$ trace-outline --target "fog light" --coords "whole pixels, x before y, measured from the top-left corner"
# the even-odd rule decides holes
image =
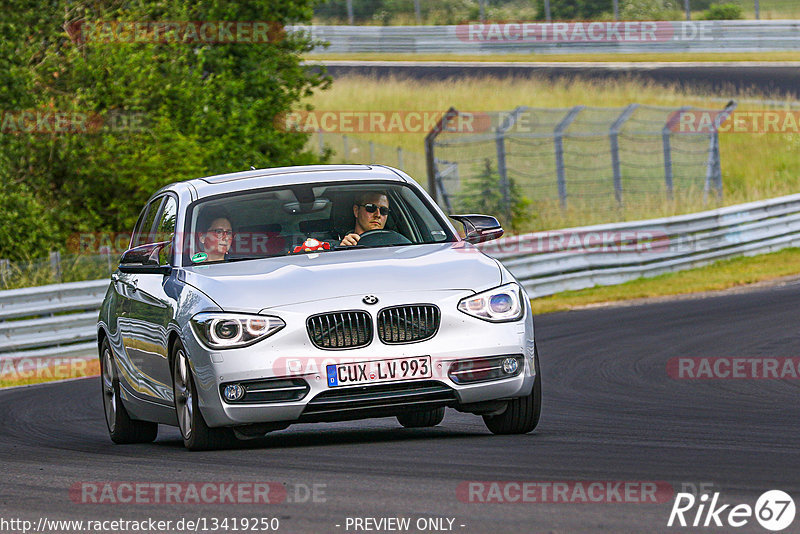
[[[502,362],[502,368],[505,373],[510,375],[516,373],[518,368],[518,364],[517,359],[512,357],[507,357]]]
[[[245,392],[244,388],[238,384],[232,384],[225,387],[223,393],[227,401],[231,402],[240,400],[244,397]]]

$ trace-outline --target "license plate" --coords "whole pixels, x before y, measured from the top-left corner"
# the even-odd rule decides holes
[[[384,382],[388,381],[430,378],[432,373],[429,355],[418,357],[336,364],[326,366],[328,387],[334,387]]]

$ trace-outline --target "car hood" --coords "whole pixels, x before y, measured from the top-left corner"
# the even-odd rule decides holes
[[[403,291],[466,290],[479,291],[501,284],[501,271],[497,262],[481,253],[470,244],[459,242],[438,244],[346,250],[188,267],[182,272],[185,282],[200,290],[226,311],[255,311],[288,305],[353,295],[380,294]]]

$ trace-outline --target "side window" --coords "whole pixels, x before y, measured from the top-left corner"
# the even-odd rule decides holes
[[[173,196],[166,196],[162,208],[158,226],[156,232],[155,241],[159,242],[164,241],[171,241],[174,235],[176,222],[177,210],[177,203]],[[173,264],[173,252],[172,243],[170,245],[161,250],[159,261],[160,264]]]
[[[140,227],[137,227],[137,231],[134,235],[132,243],[134,247],[154,242],[153,227],[160,205],[163,200],[162,196],[150,202],[147,209],[147,212]]]
[[[156,241],[165,241],[170,240],[175,231],[176,218],[177,214],[177,201],[171,196],[167,196],[163,206],[161,215],[157,230]]]
[[[133,248],[137,245],[142,228],[144,219],[148,211],[149,205],[145,205],[140,214],[138,218],[132,234],[130,243],[129,248]]]

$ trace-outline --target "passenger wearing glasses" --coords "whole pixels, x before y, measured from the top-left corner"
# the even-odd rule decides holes
[[[345,236],[341,241],[340,246],[356,246],[362,234],[368,231],[384,229],[390,209],[387,195],[382,192],[366,192],[356,197],[353,207],[353,211],[355,219],[355,226],[353,231]]]
[[[220,261],[225,260],[231,246],[233,239],[233,233],[232,228],[228,214],[222,210],[212,210],[205,210],[199,221],[198,226],[202,231],[199,235],[199,239],[204,251],[207,255],[207,261]]]

